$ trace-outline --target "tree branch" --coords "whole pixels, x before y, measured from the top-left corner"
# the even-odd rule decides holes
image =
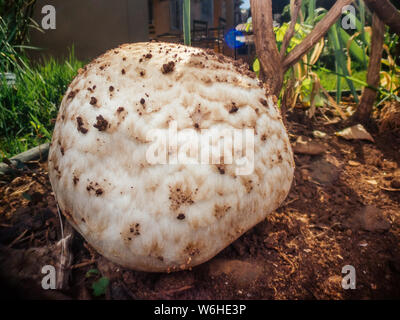
[[[293,36],[295,32],[295,26],[297,22],[298,15],[301,8],[302,0],[295,0],[294,2],[294,6],[293,10],[290,24],[289,28],[286,32],[282,43],[281,52],[280,50],[281,60],[283,61],[285,57],[287,48],[288,48],[290,41]]]
[[[377,14],[380,19],[381,20],[390,27],[392,31],[400,35],[400,12],[393,6],[389,0],[364,0],[368,7],[372,12]]]
[[[318,42],[327,32],[331,26],[335,23],[342,13],[342,8],[350,4],[354,0],[338,0],[335,4],[329,11],[325,17],[319,22],[308,36],[287,55],[283,62],[283,70],[284,72],[292,66]]]
[[[261,78],[263,81],[268,80],[268,84],[270,87],[270,93],[278,95],[282,86],[283,80],[283,74],[281,66],[280,54],[277,48],[275,34],[273,28],[272,5],[271,0],[251,0],[251,4],[253,29],[255,34],[255,43],[257,55],[261,66]]]
[[[385,28],[385,24],[380,20],[377,13],[373,14],[372,32],[371,47],[371,51],[368,69],[367,78],[367,82],[369,86],[364,89],[361,99],[360,103],[353,117],[354,120],[362,123],[367,124],[371,114],[373,106],[377,96],[377,91],[372,88],[376,88],[379,86],[380,78],[381,63],[384,39]]]

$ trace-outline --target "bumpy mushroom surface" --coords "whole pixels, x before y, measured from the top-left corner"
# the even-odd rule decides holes
[[[84,68],[71,83],[61,104],[54,131],[49,157],[49,176],[60,209],[77,231],[100,253],[114,262],[132,269],[157,272],[187,269],[210,259],[278,207],[287,195],[293,178],[294,164],[291,147],[274,100],[255,76],[239,63],[213,52],[181,45],[152,42],[146,43],[126,44],[105,53]],[[247,174],[237,175],[238,164],[168,164],[150,163],[146,156],[150,143],[148,136],[150,130],[159,129],[168,134],[169,124],[175,120],[178,130],[191,129],[199,135],[203,129],[254,129],[254,168]]]

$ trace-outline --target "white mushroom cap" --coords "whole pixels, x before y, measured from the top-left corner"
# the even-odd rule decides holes
[[[294,164],[292,150],[273,97],[266,95],[266,91],[255,76],[239,63],[212,52],[181,45],[151,42],[128,44],[109,51],[86,66],[72,82],[62,102],[54,131],[49,157],[49,170],[50,180],[61,210],[78,232],[99,252],[114,262],[129,268],[146,271],[170,271],[190,268],[210,259],[278,207],[287,195],[293,178]],[[175,120],[179,130],[188,129],[200,134],[202,129],[254,129],[254,169],[246,175],[237,175],[238,164],[150,164],[146,155],[150,142],[148,138],[149,131],[159,129],[167,135],[169,126]],[[178,148],[182,142],[179,137]]]

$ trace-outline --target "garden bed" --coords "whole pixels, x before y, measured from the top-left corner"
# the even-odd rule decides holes
[[[400,137],[381,135],[371,130],[376,143],[360,141],[346,141],[333,134],[344,126],[337,124],[328,125],[320,118],[309,120],[302,111],[293,111],[288,115],[288,129],[293,143],[299,135],[313,137],[313,130],[327,132],[329,139],[313,139],[326,146],[326,152],[319,156],[295,154],[296,169],[295,178],[290,194],[281,207],[211,260],[191,270],[167,274],[136,272],[118,267],[97,254],[79,235],[75,234],[72,246],[73,259],[68,287],[64,291],[42,290],[40,286],[42,265],[59,263],[59,248],[56,244],[62,236],[56,206],[47,175],[47,163],[32,161],[24,168],[0,178],[0,266],[2,278],[6,278],[19,296],[30,298],[119,299],[353,299],[400,298],[400,194],[399,190],[400,178],[400,153],[393,147],[400,145]],[[356,290],[344,290],[341,285],[343,268],[346,264],[356,267]],[[94,297],[92,286],[102,275],[110,280],[104,295]],[[4,291],[9,297],[11,291]]]

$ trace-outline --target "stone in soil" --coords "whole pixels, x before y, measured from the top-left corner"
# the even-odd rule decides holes
[[[311,166],[311,174],[310,174],[313,180],[325,185],[330,185],[334,183],[339,177],[340,172],[339,168],[330,161],[328,161],[328,159],[323,158],[313,162]]]
[[[391,225],[386,219],[383,215],[381,210],[373,206],[366,206],[355,215],[354,224],[362,229],[372,232],[384,232],[390,229]]]
[[[293,147],[293,151],[296,153],[301,154],[314,155],[318,155],[322,154],[327,150],[326,146],[307,137],[301,136],[299,136],[296,142]]]
[[[219,277],[225,275],[236,285],[240,287],[248,287],[260,278],[263,273],[263,267],[257,264],[250,262],[241,261],[239,260],[215,259],[210,262],[209,269],[209,273],[212,278]]]

